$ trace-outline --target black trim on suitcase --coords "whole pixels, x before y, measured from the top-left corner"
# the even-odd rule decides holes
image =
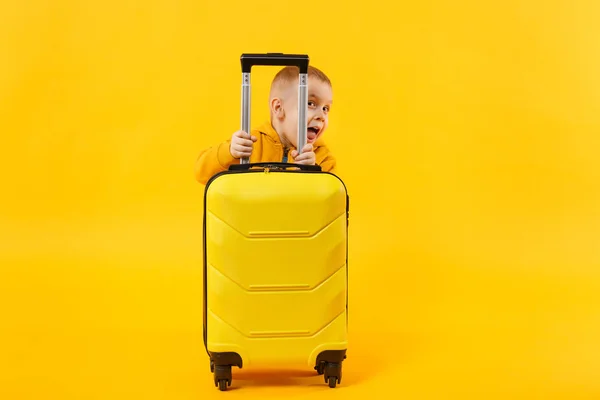
[[[204,193],[203,216],[203,334],[205,348],[210,360],[211,372],[215,373],[215,385],[219,385],[221,381],[231,384],[231,366],[238,366],[241,370],[243,363],[241,356],[236,353],[210,353],[207,346],[207,252],[206,229],[206,201],[208,190],[212,182],[224,175],[244,173],[264,173],[264,169],[252,169],[252,167],[269,165],[275,167],[271,172],[276,173],[305,173],[328,174],[338,178],[346,191],[346,296],[346,323],[348,327],[348,279],[349,275],[348,266],[348,236],[349,214],[349,197],[346,186],[342,179],[334,173],[323,171],[319,168],[302,168],[300,164],[277,163],[259,163],[255,164],[248,164],[232,165],[229,170],[222,171],[212,176],[205,186]],[[320,374],[324,374],[325,382],[334,387],[336,383],[341,382],[341,363],[346,357],[346,350],[328,350],[319,354],[314,368]],[[289,167],[301,168],[295,170],[285,169]],[[278,168],[283,164],[286,168]]]
[[[229,167],[228,171],[239,171],[241,170],[246,171],[253,168],[261,167],[264,171],[264,169],[268,168],[273,171],[275,170],[282,169],[295,168],[304,171],[320,172],[322,170],[321,166],[317,165],[308,165],[291,163],[283,162],[255,162],[257,163],[237,164],[233,164]]]

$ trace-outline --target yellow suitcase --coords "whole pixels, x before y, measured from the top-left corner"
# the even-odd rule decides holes
[[[205,186],[203,239],[204,253],[204,343],[209,357],[215,385],[222,391],[232,384],[232,367],[314,368],[332,388],[342,381],[342,362],[346,359],[348,294],[347,245],[349,198],[344,182],[334,174],[322,171],[319,166],[303,166],[278,162],[251,164],[246,159],[213,177]],[[254,65],[295,65],[299,67],[299,144],[306,141],[306,108],[308,55],[267,54],[242,54],[242,129],[249,131],[250,68]]]

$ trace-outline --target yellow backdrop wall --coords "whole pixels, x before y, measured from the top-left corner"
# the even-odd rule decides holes
[[[0,7],[0,172],[0,399],[194,399],[221,395],[213,385],[202,341],[202,272],[201,255],[202,187],[193,180],[193,164],[199,151],[226,138],[239,127],[241,52],[307,53],[334,81],[334,103],[327,140],[339,160],[340,172],[350,191],[350,349],[341,387],[331,392],[317,376],[287,373],[279,379],[241,371],[233,379],[243,387],[230,395],[257,398],[303,395],[312,398],[358,398],[388,392],[402,399],[591,399],[600,397],[600,43],[600,3],[593,1],[455,1],[401,2],[143,1],[4,1]],[[267,116],[266,93],[274,68],[262,68],[253,73],[253,123]]]

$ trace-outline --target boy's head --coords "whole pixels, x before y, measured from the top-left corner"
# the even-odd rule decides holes
[[[284,145],[298,147],[298,85],[299,71],[297,67],[285,67],[277,73],[272,82],[270,96],[270,107],[271,121],[274,128],[279,134]],[[322,71],[310,65],[308,70],[307,123],[307,143],[314,143],[324,132],[328,125],[328,116],[332,103],[332,86],[328,77]]]

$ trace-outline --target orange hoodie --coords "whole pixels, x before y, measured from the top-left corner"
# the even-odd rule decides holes
[[[233,158],[230,152],[230,146],[231,138],[214,146],[210,147],[202,151],[197,158],[195,165],[195,179],[202,184],[206,184],[211,177],[217,173],[228,169],[231,164],[239,164],[240,160]],[[257,140],[253,145],[253,149],[250,158],[250,163],[263,162],[283,162],[283,146],[279,136],[270,123],[266,122],[255,129],[251,130],[251,134],[256,136]],[[326,146],[321,137],[313,143],[313,148],[316,158],[316,164],[321,166],[323,171],[335,173],[336,160]],[[291,163],[295,162],[289,153],[287,162]]]

